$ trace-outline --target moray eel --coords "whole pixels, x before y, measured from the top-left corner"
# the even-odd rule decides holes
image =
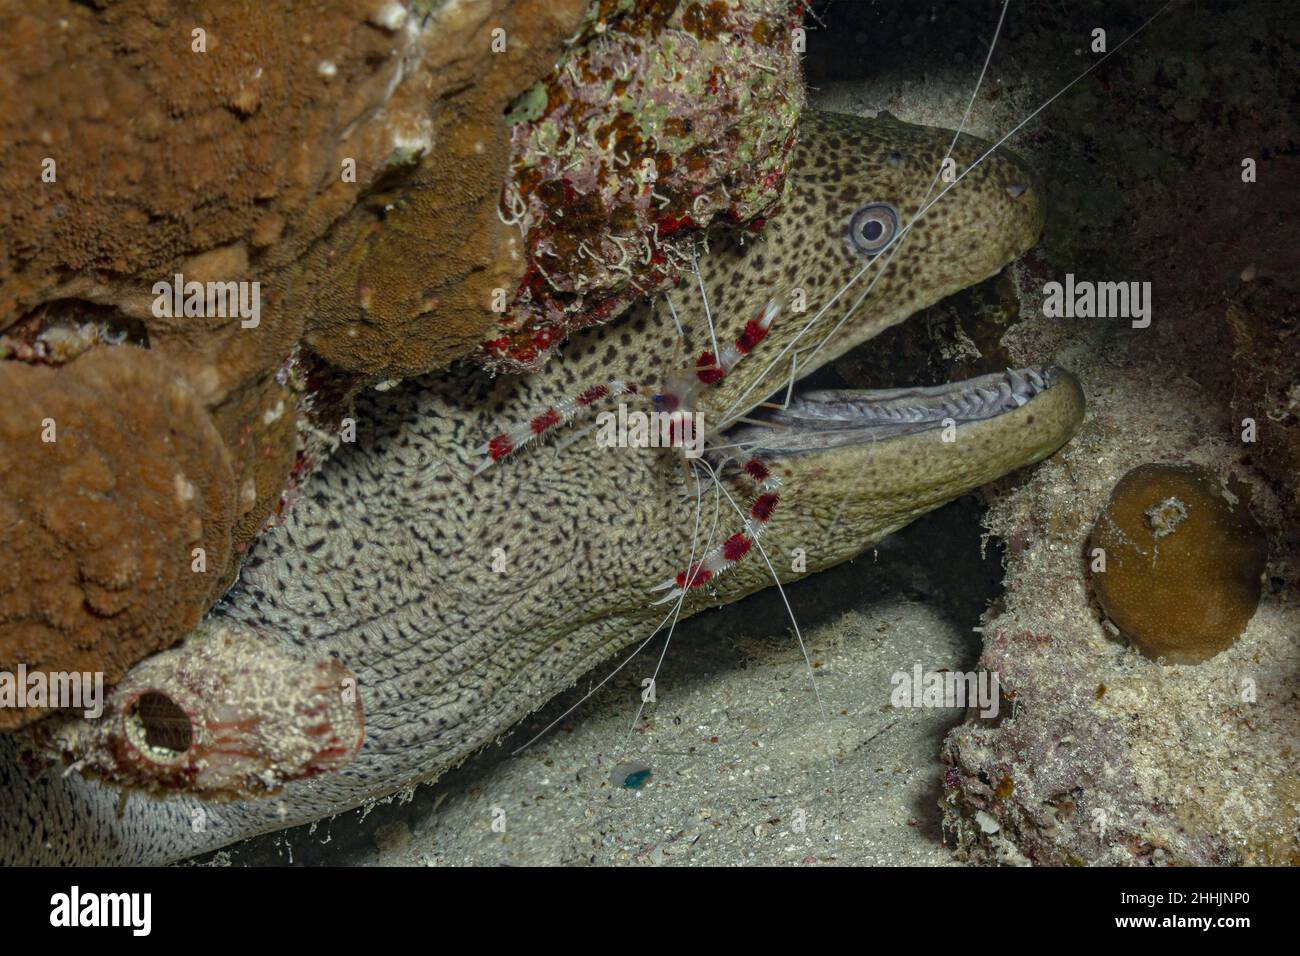
[[[591,429],[580,427],[474,475],[484,439],[612,376],[652,386],[689,367],[711,340],[694,280],[672,296],[690,349],[677,352],[678,330],[662,299],[574,337],[556,359],[534,376],[494,379],[466,367],[369,395],[358,412],[358,436],[323,469],[284,527],[260,539],[233,590],[210,615],[207,629],[248,634],[270,659],[334,659],[355,673],[365,716],[365,742],[347,766],[288,784],[270,797],[214,803],[189,794],[130,795],[62,767],[36,773],[13,735],[0,742],[0,862],[154,863],[175,860],[271,830],[325,817],[436,776],[509,728],[608,657],[649,636],[665,617],[651,588],[685,568],[712,524],[714,488],[701,485],[706,508],[697,532],[695,488],[678,449],[598,447]],[[806,294],[807,312],[782,311],[764,339],[721,380],[699,392],[698,407],[714,446],[749,442],[782,480],[779,502],[754,553],[683,600],[683,617],[772,585],[768,562],[784,582],[847,560],[928,510],[1052,452],[1070,438],[1083,414],[1082,392],[1068,372],[1031,368],[940,388],[796,394],[784,410],[753,411],[769,396],[784,394],[795,355],[801,376],[921,309],[1000,270],[1034,244],[1042,224],[1041,199],[1026,170],[1010,154],[998,152],[963,178],[909,233],[869,296],[829,338],[877,269],[834,298],[922,202],[951,141],[948,131],[806,111],[782,209],[759,238],[717,233],[698,267],[719,343],[737,341],[749,321],[775,299],[788,305],[795,288]],[[275,706],[249,691],[259,678],[255,654],[230,672],[222,707]],[[143,663],[164,675],[181,675],[201,636]],[[952,154],[965,171],[987,145],[962,135]],[[716,541],[742,528],[741,516],[722,501]],[[742,508],[754,495],[742,473],[721,482]],[[240,776],[220,773],[230,755],[213,747],[204,766],[227,785]],[[158,778],[174,789],[165,740],[157,740]],[[271,762],[294,750],[294,741],[271,740],[263,752]],[[94,770],[73,734],[65,739],[67,756]],[[807,572],[791,572],[793,548],[805,551]],[[111,701],[104,720],[122,719],[121,705]]]

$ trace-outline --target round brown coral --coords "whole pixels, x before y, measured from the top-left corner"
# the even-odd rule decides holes
[[[58,368],[0,362],[0,461],[0,540],[4,540],[6,560],[0,563],[0,670],[103,672],[106,683],[116,681],[137,659],[169,645],[191,628],[227,584],[236,507],[229,456],[219,433],[184,378],[153,352],[129,346],[97,348]],[[0,729],[16,727],[45,715],[41,710],[0,708]]]
[[[1231,646],[1244,630],[1258,604],[1266,558],[1266,541],[1243,501],[1229,502],[1212,475],[1191,466],[1148,464],[1133,469],[1121,479],[1095,525],[1090,544],[1095,592],[1105,614],[1145,656],[1175,664],[1198,664]]]

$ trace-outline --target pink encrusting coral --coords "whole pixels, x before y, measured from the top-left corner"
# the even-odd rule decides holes
[[[510,114],[514,158],[501,200],[501,219],[519,228],[526,247],[527,270],[503,316],[499,332],[481,347],[486,366],[505,371],[536,370],[571,331],[616,317],[639,297],[668,290],[690,269],[698,240],[711,223],[727,223],[758,232],[778,205],[804,95],[799,65],[801,5],[785,0],[602,0],[594,5],[580,38],[550,74],[519,98]]]
[[[288,782],[338,769],[352,761],[364,739],[363,711],[354,675],[334,658],[305,661],[271,645],[245,626],[225,623],[205,625],[180,646],[144,660],[110,691],[101,720],[89,721],[73,718],[45,722],[33,730],[37,750],[111,782],[148,791],[184,791],[210,798],[239,798],[272,794]]]

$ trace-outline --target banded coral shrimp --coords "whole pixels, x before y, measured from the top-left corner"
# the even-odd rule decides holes
[[[722,415],[723,428],[705,436],[706,454],[693,461],[683,458],[684,474],[695,481],[695,509],[691,551],[681,570],[653,590],[667,592],[651,604],[675,603],[669,614],[623,663],[631,660],[666,624],[669,630],[659,662],[660,666],[685,601],[692,592],[711,590],[711,586],[749,556],[757,552],[780,593],[802,655],[817,705],[825,710],[799,624],[761,538],[781,500],[781,477],[768,460],[747,454],[746,443],[719,443],[720,430],[743,421],[762,425],[742,414],[741,404],[759,383],[760,376],[729,403]],[[678,447],[691,438],[690,427],[703,391],[724,381],[767,338],[781,309],[780,301],[804,293],[788,286],[745,323],[734,341],[720,348],[712,304],[696,257],[694,275],[707,343],[691,366],[669,370],[658,387],[612,379],[591,386],[536,413],[530,419],[490,437],[475,451],[483,456],[475,474],[502,462],[603,402],[631,397],[652,406],[663,418],[666,445]],[[844,234],[853,252],[867,261],[860,271],[841,286],[769,363],[765,375],[873,265],[881,263],[880,274],[889,264],[902,240],[923,214],[943,170],[952,156],[988,68],[1008,7],[1004,3],[985,59],[962,121],[937,166],[911,220],[901,229],[898,212],[888,203],[870,200],[851,213]],[[713,527],[697,550],[703,499],[700,486],[701,475],[716,494]],[[747,477],[752,490],[747,509],[742,508],[719,475],[728,470]],[[741,525],[716,544],[720,503],[723,498]],[[875,286],[874,280],[855,304],[813,349],[813,356],[837,333]],[[784,404],[752,403],[777,408],[788,407],[799,372],[798,351],[794,352]],[[663,297],[678,332],[674,361],[686,335],[669,295]],[[544,734],[570,710],[537,735]],[[621,671],[622,663],[606,679]]]
[[[746,322],[737,339],[719,348],[706,289],[697,269],[696,274],[711,347],[702,349],[692,365],[670,368],[656,387],[614,379],[595,385],[544,410],[516,428],[493,436],[475,451],[484,456],[476,471],[477,475],[551,434],[555,428],[573,424],[583,412],[592,412],[604,402],[632,398],[651,408],[650,428],[661,431],[660,447],[672,449],[703,446],[703,454],[682,457],[683,474],[694,482],[695,510],[691,552],[686,567],[652,589],[667,592],[650,604],[675,603],[660,627],[671,618],[665,653],[688,592],[709,587],[757,548],[771,568],[760,539],[780,502],[781,479],[763,459],[744,454],[744,444],[721,444],[705,430],[699,434],[703,417],[698,405],[701,391],[723,380],[766,338],[781,309],[773,300],[758,313]],[[736,468],[752,482],[752,495],[747,509],[742,509],[718,475],[728,467]],[[703,503],[700,480],[702,472],[716,493],[713,526],[697,551]],[[741,527],[716,544],[722,498],[741,520]],[[668,294],[664,298],[679,331],[673,360],[684,347],[685,334]],[[773,578],[778,588],[782,585],[773,570]],[[791,611],[791,619],[798,635],[798,625]]]
[[[711,437],[713,453],[691,467],[696,484],[694,526],[690,553],[674,578],[659,585],[676,605],[650,636],[581,699],[528,741],[518,752],[559,723],[639,654],[666,626],[670,637],[685,601],[706,601],[712,576],[733,571],[737,561],[763,559],[772,582],[780,589],[782,580],[760,542],[767,525],[766,517],[756,523],[752,508],[747,515],[720,476],[725,466],[714,467],[725,451],[739,455],[728,470],[780,486],[780,468],[755,450],[758,440],[730,441],[722,437],[727,427],[745,419],[745,412],[756,405],[752,399],[774,394],[780,407],[789,409],[797,379],[824,360],[823,352],[831,342],[840,353],[845,347],[837,339],[872,294],[891,285],[884,277],[910,235],[922,236],[921,243],[928,244],[924,227],[926,217],[958,184],[986,165],[1008,140],[1074,84],[1100,66],[1105,58],[1099,59],[993,143],[972,150],[963,132],[985,75],[1008,8],[1004,3],[975,89],[971,95],[958,128],[945,149],[926,166],[927,187],[914,193],[914,202],[904,205],[869,201],[836,218],[847,227],[849,240],[866,261],[804,319],[787,310],[776,325],[765,329],[760,346],[749,361],[764,362],[762,374],[750,374],[743,387],[728,394],[714,418],[724,423]],[[983,382],[960,401],[977,403],[1002,392],[1012,405],[1023,403],[1045,384],[1050,374],[1038,368],[1011,373],[997,381]],[[707,533],[703,546],[697,548],[704,499],[699,490],[701,484],[715,493],[714,530]],[[782,588],[782,599],[802,652],[815,697],[821,698],[796,616]],[[731,520],[741,529],[720,544],[715,543],[718,509],[732,512]],[[852,336],[857,343],[901,318],[884,316],[868,330]],[[720,312],[701,301],[708,337],[716,337],[712,317]],[[497,447],[513,449],[515,440],[532,441],[532,437],[517,428]],[[1108,58],[1124,46],[1163,11],[1163,7],[1107,54]],[[960,154],[960,173],[951,178],[942,176],[948,160]],[[1003,185],[1015,200],[1027,186],[1009,181]],[[799,493],[797,485],[787,484],[771,503]],[[549,417],[544,431],[571,419],[565,414]],[[690,370],[697,374],[709,368],[704,360]],[[763,443],[766,449],[781,448],[780,439]],[[909,407],[899,399],[901,407],[891,413],[906,415]],[[783,342],[767,332],[785,329]],[[755,503],[761,501],[765,489],[758,487]],[[843,312],[838,316],[831,314],[838,302]],[[667,640],[658,661],[661,666],[668,644]],[[710,394],[706,391],[692,395],[698,400]],[[854,236],[854,227],[871,226]],[[702,299],[707,299],[703,282],[699,282]],[[643,698],[638,718],[646,705]]]

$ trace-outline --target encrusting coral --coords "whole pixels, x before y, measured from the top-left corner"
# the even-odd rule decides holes
[[[759,231],[782,197],[786,167],[804,97],[795,31],[802,19],[801,6],[784,0],[750,0],[734,3],[700,0],[599,0],[580,39],[549,74],[516,101],[509,115],[515,155],[501,201],[503,220],[517,226],[525,246],[528,267],[503,315],[499,334],[483,344],[483,356],[489,367],[515,371],[537,368],[573,330],[617,316],[638,297],[668,290],[691,271],[695,244],[713,222]]]
[[[118,679],[137,659],[166,647],[196,623],[233,577],[231,530],[240,515],[229,455],[220,435],[186,379],[155,353],[128,345],[92,348],[56,368],[0,361],[0,442],[7,464],[0,472],[0,537],[5,543],[5,560],[0,563],[0,669],[103,673],[108,682]],[[45,715],[41,710],[0,708],[0,729],[11,728]]]
[[[1133,468],[1118,482],[1107,505],[1098,518],[1091,537],[1092,581],[1099,602],[1109,620],[1147,657],[1173,664],[1198,664],[1228,647],[1241,635],[1258,605],[1267,554],[1266,540],[1243,500],[1229,502],[1213,477],[1200,469],[1179,465],[1149,464]]]
[[[500,316],[493,310],[495,290],[516,288],[526,269],[518,236],[497,218],[497,205],[510,162],[512,144],[502,115],[514,97],[550,69],[582,22],[589,0],[495,0],[489,3],[451,2],[433,6],[419,30],[404,35],[402,101],[421,115],[418,127],[393,139],[376,176],[324,240],[309,250],[286,287],[286,308],[306,318],[305,345],[333,366],[373,381],[413,376],[440,368],[472,351],[489,333]]]

